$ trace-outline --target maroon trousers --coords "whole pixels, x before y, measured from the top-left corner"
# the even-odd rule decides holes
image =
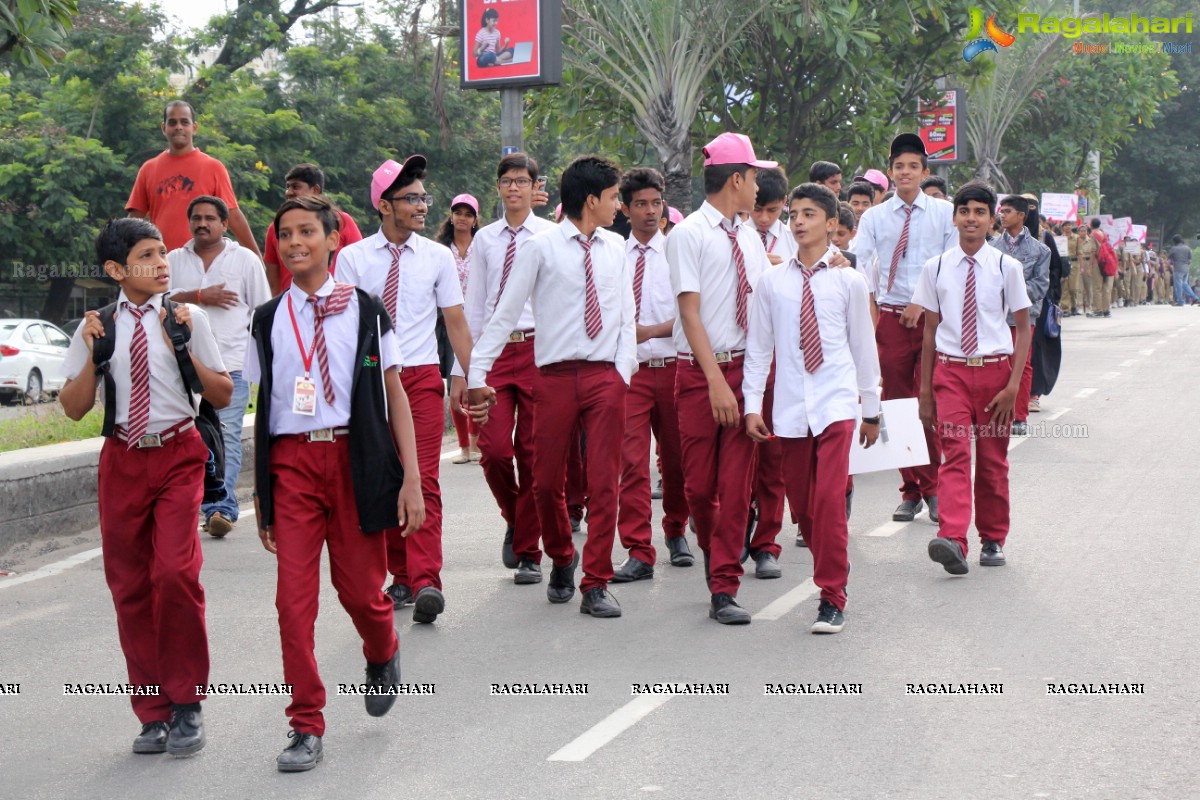
[[[327,698],[315,657],[314,628],[318,610],[322,545],[328,546],[331,578],[339,599],[363,641],[363,654],[368,662],[377,664],[389,661],[399,647],[393,620],[393,604],[382,588],[387,575],[387,546],[383,532],[364,533],[360,531],[350,470],[350,448],[346,437],[333,442],[308,442],[281,436],[271,447],[270,472],[273,483],[274,521],[278,573],[276,603],[280,629],[285,681],[293,686],[292,701],[286,710],[294,730],[321,736],[325,727],[322,711]]]
[[[909,329],[901,326],[899,314],[884,306],[880,306],[876,335],[882,378],[882,401],[917,397],[920,383],[920,366],[924,326],[923,314],[915,328]],[[938,495],[938,465],[941,459],[938,437],[934,431],[926,430],[925,434],[930,463],[922,466],[900,469],[903,483],[900,489],[903,499],[916,501]]]
[[[799,517],[800,530],[812,555],[814,564],[813,581],[820,588],[821,596],[842,610],[845,606],[849,569],[848,546],[848,527],[845,503],[845,485],[850,451],[855,431],[855,420],[845,420],[829,424],[820,434],[801,438],[780,438],[783,454],[783,467],[789,502]]]
[[[650,440],[652,431],[660,451],[660,472],[663,482],[663,532],[667,540],[684,536],[688,517],[688,508],[684,492],[679,439],[678,416],[674,398],[677,362],[670,362],[661,367],[651,367],[646,364],[634,375],[626,395],[618,524],[620,540],[631,556],[651,565],[656,564],[656,551],[652,541],[652,514],[650,468]]]
[[[1005,360],[976,367],[952,363],[935,363],[932,385],[936,406],[938,427],[944,459],[940,469],[940,482],[944,490],[939,497],[939,536],[958,542],[965,555],[968,551],[967,534],[972,514],[971,441],[976,443],[976,461],[974,485],[975,525],[982,541],[997,541],[1003,546],[1009,531],[1010,514],[1008,480],[1008,460],[1009,426],[996,427],[991,424],[991,413],[983,410],[1011,378],[1011,361]]]
[[[428,585],[441,590],[440,571],[443,563],[442,546],[442,502],[439,483],[442,435],[444,428],[444,384],[437,365],[424,365],[402,369],[400,378],[408,398],[416,436],[417,458],[421,475],[421,486],[426,512],[425,523],[407,537],[401,537],[401,527],[386,530],[388,571],[393,577],[394,582],[409,586],[414,594]]]
[[[571,445],[568,457],[566,484],[566,502],[569,516],[580,520],[584,519],[588,504],[588,497],[586,467],[586,444],[583,430],[579,429],[571,434]]]
[[[203,474],[208,451],[194,427],[167,439],[160,448],[129,449],[127,443],[111,437],[104,444],[99,461],[98,498],[105,578],[113,598],[121,647],[126,661],[129,682],[137,686],[159,685],[159,696],[131,696],[132,707],[140,722],[169,721],[172,704],[191,704],[205,699],[196,687],[208,684],[209,658],[205,618],[205,594],[199,579],[203,557],[196,526],[203,492]]]
[[[1030,349],[1027,355],[1016,399],[1014,419],[1018,421],[1027,422],[1029,414],[1033,372],[1032,362],[1033,358],[1033,330],[1031,330]],[[1016,333],[1016,327],[1010,327],[1015,353]],[[1032,325],[1030,329],[1035,329],[1037,325]]]
[[[537,500],[545,550],[556,566],[567,566],[576,556],[567,513],[565,493],[568,457],[574,431],[581,428],[589,443],[586,464],[591,503],[583,559],[582,591],[606,587],[613,574],[612,551],[616,530],[618,491],[620,480],[622,431],[624,425],[626,385],[612,362],[566,361],[541,367],[535,393],[536,413],[534,421],[534,492]]]
[[[695,525],[699,546],[708,558],[711,594],[726,593],[736,596],[743,571],[740,562],[748,515],[755,456],[755,444],[740,425],[730,428],[721,427],[714,419],[706,379],[700,365],[680,361],[676,376],[676,395],[686,499]],[[718,365],[738,401],[739,416],[744,410],[741,386],[743,365],[742,358]]]
[[[777,540],[777,536],[781,532],[785,497],[785,485],[783,473],[783,451],[779,438],[758,444],[753,497],[758,505],[758,518],[750,544],[751,555],[767,552],[778,558],[782,552]],[[763,405],[764,419],[768,428],[772,428],[773,388],[775,376],[774,366],[772,366],[765,391]]]
[[[514,528],[513,550],[518,558],[541,562],[540,543],[542,535],[533,489],[534,386],[537,380],[533,339],[531,335],[525,342],[509,342],[487,376],[488,385],[496,390],[496,403],[490,409],[488,422],[480,426],[478,442],[484,476],[506,523]]]

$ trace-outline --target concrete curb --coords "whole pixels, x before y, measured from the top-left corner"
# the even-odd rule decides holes
[[[97,481],[98,459],[105,439],[97,438],[0,453],[0,560],[15,547],[40,538],[64,536],[94,529],[98,526]],[[254,432],[255,415],[251,414],[244,418],[242,468],[238,482],[239,496],[253,486]]]

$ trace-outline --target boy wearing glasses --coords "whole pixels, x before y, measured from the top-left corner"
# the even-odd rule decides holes
[[[401,354],[401,383],[409,399],[417,443],[417,454],[426,514],[424,525],[405,538],[399,527],[387,530],[388,569],[394,580],[386,590],[396,609],[414,603],[413,622],[432,623],[446,607],[440,579],[442,563],[442,507],[439,474],[444,413],[444,384],[441,378],[435,331],[437,312],[440,307],[456,357],[466,366],[473,343],[462,308],[462,293],[453,256],[447,247],[421,236],[432,200],[423,184],[427,162],[423,155],[412,155],[402,164],[389,159],[373,173],[370,198],[381,222],[377,233],[340,251],[338,279],[381,297],[392,320]]]
[[[503,349],[487,373],[486,384],[495,390],[494,404],[489,410],[487,422],[480,427],[478,443],[484,475],[507,525],[502,551],[503,566],[515,570],[515,584],[536,584],[542,581],[541,527],[533,493],[533,455],[534,385],[538,374],[534,359],[534,318],[531,304],[527,299]],[[557,227],[552,222],[535,216],[532,210],[539,170],[537,161],[522,152],[502,157],[497,170],[497,189],[504,208],[503,218],[481,228],[474,239],[467,287],[465,309],[471,336],[477,340],[492,317],[505,290],[518,254],[529,239],[539,232]],[[465,385],[464,360],[454,366],[455,383]]]

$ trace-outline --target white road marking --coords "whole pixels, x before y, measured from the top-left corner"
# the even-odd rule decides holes
[[[1154,349],[1139,350],[1139,354],[1143,356],[1150,356],[1155,352]]]
[[[1136,359],[1128,359],[1117,365],[1122,368],[1126,368],[1131,367],[1136,363]]]
[[[1098,388],[1084,388],[1077,392],[1074,396],[1076,398],[1082,399],[1090,396],[1096,392]]]
[[[1070,411],[1070,408],[1064,408],[1055,412],[1047,417],[1047,421],[1054,421],[1060,418]]]
[[[66,570],[91,560],[102,554],[102,548],[94,548],[76,554],[66,559],[45,566],[28,573],[19,575],[11,578],[0,579],[0,590],[6,589],[32,581],[62,573]]]
[[[547,761],[583,761],[599,749],[614,739],[654,710],[671,699],[672,695],[639,695],[618,709],[584,733],[548,757]]]
[[[1010,437],[1008,447],[1008,452],[1010,452],[1028,441],[1028,436],[1023,436],[1021,437]]]
[[[1167,343],[1166,339],[1162,339],[1154,343],[1156,346],[1163,345]]]
[[[1119,376],[1121,374],[1118,372],[1107,372],[1100,375],[1101,380],[1111,380]]]
[[[753,619],[757,621],[774,621],[779,619],[818,591],[817,587],[810,577],[799,585],[783,595],[753,615]]]
[[[912,522],[906,522],[891,521],[884,523],[865,535],[871,537],[890,537],[911,524]],[[914,522],[919,519],[928,519],[928,507],[923,507],[921,511],[916,514],[913,521]]]

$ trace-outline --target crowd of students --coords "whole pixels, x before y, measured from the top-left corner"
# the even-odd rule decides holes
[[[661,174],[588,155],[574,159],[560,175],[561,219],[556,223],[534,213],[545,200],[538,161],[524,153],[505,155],[495,173],[501,217],[488,223],[475,196],[460,193],[433,237],[425,156],[383,162],[368,183],[378,230],[366,237],[321,194],[325,176],[313,164],[294,167],[267,238],[265,271],[222,236],[235,216],[220,196],[194,195],[186,208],[190,239],[169,250],[158,227],[136,217],[111,221],[96,240],[97,257],[121,288],[113,328],[91,311],[72,339],[61,404],[76,419],[93,406],[101,378],[111,390],[116,429],[101,453],[99,483],[104,562],[132,684],[162,685],[162,695],[133,699],[142,728],[133,751],[187,755],[205,746],[200,704],[209,671],[197,519],[213,454],[202,439],[177,354],[195,366],[205,400],[239,426],[248,385],[258,385],[254,499],[259,537],[276,561],[278,615],[292,739],[276,761],[280,771],[310,770],[323,756],[325,690],[313,654],[321,553],[327,546],[332,582],[363,643],[365,710],[379,717],[394,703],[401,674],[394,612],[411,605],[414,623],[433,623],[444,610],[440,465],[446,390],[462,448],[454,463],[478,461],[504,524],[500,558],[517,585],[546,583],[546,599],[604,619],[623,614],[609,584],[652,579],[658,566],[651,497],[662,494],[661,528],[671,567],[693,567],[689,522],[702,558],[708,616],[724,625],[752,622],[736,597],[749,559],[757,579],[779,578],[785,498],[821,592],[811,632],[838,633],[846,622],[852,443],[871,448],[879,438],[882,401],[918,397],[930,463],[903,469],[896,521],[911,521],[926,506],[938,529],[927,554],[953,576],[966,573],[972,507],[984,566],[1003,566],[1009,525],[1007,440],[1030,388],[1029,354],[1050,282],[1045,245],[1028,223],[1028,199],[1009,196],[999,206],[1000,234],[989,242],[998,200],[990,186],[972,181],[953,192],[929,174],[924,144],[912,133],[891,142],[887,173],[869,169],[843,192],[840,167],[822,161],[793,189],[775,162],[758,158],[749,137],[725,132],[703,148],[703,204],[687,217],[669,207]],[[208,533],[223,537],[232,529],[237,459],[225,459],[226,499],[202,510]],[[111,359],[93,368],[96,341],[111,336]],[[611,231],[619,212],[628,222],[628,239]],[[180,325],[191,331],[186,344],[167,335]],[[587,509],[583,547],[572,537]],[[616,539],[629,556],[614,568]],[[191,107],[173,103],[166,123]]]

